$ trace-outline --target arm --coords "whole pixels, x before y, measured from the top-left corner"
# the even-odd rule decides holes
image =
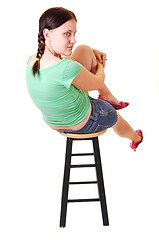
[[[76,77],[72,82],[72,83],[75,87],[85,91],[97,90],[102,88],[104,84],[104,80],[105,76],[104,71],[102,64],[98,62],[98,68],[96,72],[96,74],[94,74],[90,72],[84,67],[82,67],[81,71],[79,73]]]

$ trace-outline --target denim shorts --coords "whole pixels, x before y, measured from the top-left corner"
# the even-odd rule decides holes
[[[89,96],[90,101],[91,105],[91,113],[89,118],[86,124],[80,129],[75,131],[65,130],[58,130],[59,132],[70,133],[84,134],[91,133],[99,132],[112,127],[117,121],[117,114],[115,110],[112,106],[112,105],[107,102],[107,101],[99,99],[95,99]]]

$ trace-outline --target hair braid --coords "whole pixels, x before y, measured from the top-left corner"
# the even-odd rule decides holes
[[[45,40],[44,36],[42,32],[39,32],[38,37],[38,52],[37,50],[36,60],[33,66],[33,74],[35,77],[35,74],[39,72],[40,66],[40,60],[43,54],[44,54],[45,46]]]

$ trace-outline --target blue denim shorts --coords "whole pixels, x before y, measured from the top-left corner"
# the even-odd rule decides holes
[[[107,102],[107,101],[99,99],[95,99],[89,96],[90,102],[92,107],[90,116],[86,124],[80,129],[75,131],[65,130],[58,130],[59,132],[70,133],[74,133],[83,134],[99,132],[111,127],[117,122],[117,114],[115,110],[112,106],[112,105]]]

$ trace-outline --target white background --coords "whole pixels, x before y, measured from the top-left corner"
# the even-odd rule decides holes
[[[159,178],[158,137],[159,75],[159,23],[158,0],[121,0],[85,1],[63,0],[53,1],[49,0],[41,1],[34,0],[22,1],[15,0],[3,2],[1,8],[0,22],[1,28],[1,83],[0,106],[1,114],[0,135],[1,139],[0,162],[0,239],[32,240],[68,238],[73,239],[96,239],[100,237],[111,240],[119,239],[128,240],[151,239],[155,240],[159,239],[158,225],[159,221],[159,199],[158,188]],[[111,130],[99,138],[100,144],[110,225],[109,227],[103,227],[100,207],[100,203],[76,203],[68,205],[66,229],[59,229],[60,207],[66,139],[48,127],[43,120],[39,111],[33,104],[28,94],[25,76],[27,59],[37,50],[38,20],[41,15],[47,8],[61,6],[74,11],[78,20],[77,46],[81,44],[87,44],[104,52],[108,55],[105,71],[106,78],[105,82],[114,95],[120,100],[131,102],[129,107],[120,111],[121,115],[130,123],[135,130],[141,128],[144,134],[144,140],[135,153],[129,147],[130,140],[120,138]],[[97,190],[95,186],[71,186],[70,191],[70,198],[86,197],[97,197]],[[72,170],[71,178],[75,180],[94,179],[95,173],[88,170]],[[91,144],[74,144],[74,152],[90,151]],[[91,93],[94,97],[98,93]]]

